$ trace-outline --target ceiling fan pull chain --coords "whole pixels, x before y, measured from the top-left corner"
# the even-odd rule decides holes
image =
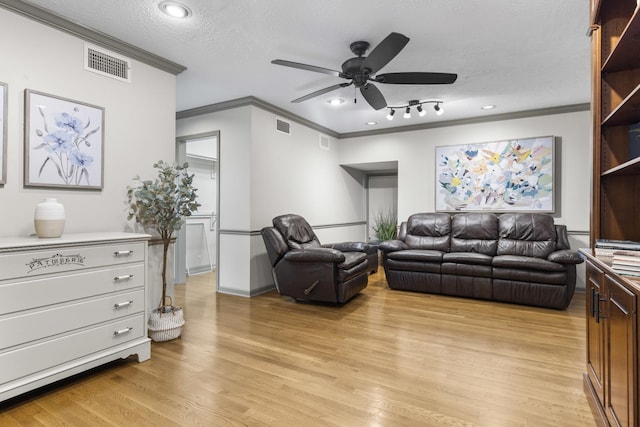
[[[355,85],[354,88],[354,104],[357,104],[357,91]]]

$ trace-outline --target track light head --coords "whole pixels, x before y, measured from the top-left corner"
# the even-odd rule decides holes
[[[390,109],[390,110],[386,117],[389,120],[393,120],[395,112],[395,110],[394,109]]]
[[[436,113],[436,114],[440,116],[441,115],[445,112],[444,111],[439,105],[439,103],[437,103],[434,105],[434,109]]]
[[[405,119],[409,119],[411,117],[410,108],[411,107],[407,106],[405,111],[404,116]]]
[[[421,117],[424,117],[422,116],[426,115],[426,111],[424,111],[421,104],[417,106],[418,115]]]

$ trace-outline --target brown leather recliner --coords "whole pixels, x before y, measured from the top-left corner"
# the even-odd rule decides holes
[[[298,215],[288,214],[273,218],[273,227],[265,227],[261,231],[272,268],[272,272],[276,288],[280,294],[301,300],[336,303],[340,304],[345,303],[367,286],[369,268],[367,251],[370,249],[366,243],[358,242],[346,242],[322,246],[306,219]]]

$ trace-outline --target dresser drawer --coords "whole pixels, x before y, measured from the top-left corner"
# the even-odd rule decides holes
[[[126,293],[109,295],[101,298],[54,306],[43,310],[25,312],[15,316],[0,317],[0,348],[6,348],[33,341],[74,330],[139,313],[144,313],[145,298],[143,289]]]
[[[0,315],[65,302],[119,291],[123,291],[144,286],[145,282],[145,266],[143,262],[136,264],[130,264],[102,269],[51,276],[43,276],[33,279],[26,279],[4,282],[0,282]]]
[[[67,272],[105,266],[110,266],[135,262],[142,262],[145,258],[145,242],[127,242],[110,244],[102,246],[82,246],[63,248],[53,248],[26,252],[22,252],[0,255],[0,281],[22,277],[32,277],[54,273]]]
[[[136,316],[101,325],[52,339],[48,341],[0,353],[0,379],[0,384],[15,380],[64,363],[71,364],[73,360],[113,347],[144,336],[144,328],[145,316],[141,314]]]

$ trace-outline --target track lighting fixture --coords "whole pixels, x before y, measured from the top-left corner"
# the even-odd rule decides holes
[[[416,100],[412,100],[404,105],[388,106],[389,111],[386,117],[389,120],[393,120],[395,110],[400,109],[404,109],[405,111],[403,117],[407,119],[411,118],[411,107],[415,106],[419,116],[423,117],[427,114],[423,107],[423,104],[434,104],[434,110],[437,115],[443,115],[444,111],[441,105],[444,102],[440,100],[430,100],[422,101]]]
[[[395,111],[392,107],[386,117],[389,120],[393,120],[395,112]]]

